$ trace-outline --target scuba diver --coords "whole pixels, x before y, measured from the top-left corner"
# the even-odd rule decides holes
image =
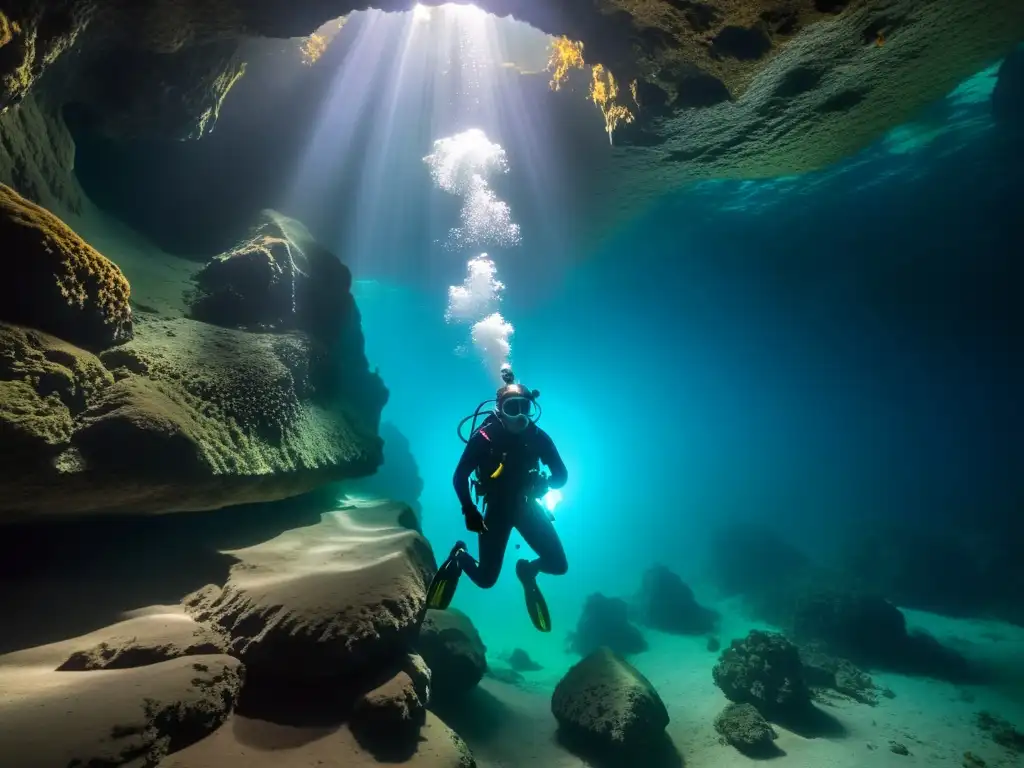
[[[451,603],[460,576],[464,572],[477,586],[487,589],[495,584],[501,570],[507,545],[514,527],[538,556],[535,560],[520,559],[516,565],[516,573],[524,588],[528,612],[535,627],[544,633],[551,630],[551,622],[546,603],[536,583],[537,573],[564,575],[568,567],[564,549],[553,525],[553,517],[539,501],[549,490],[561,488],[567,482],[567,470],[550,436],[535,424],[540,416],[537,390],[529,390],[515,380],[511,367],[506,364],[501,369],[503,384],[493,400],[485,400],[459,424],[459,436],[466,445],[453,477],[454,488],[459,499],[467,530],[478,534],[478,561],[470,555],[464,542],[457,541],[448,558],[438,571],[427,592],[427,607],[444,609]],[[478,428],[476,422],[490,402],[495,406]],[[462,427],[472,419],[469,438],[463,437]],[[483,501],[483,514],[478,508],[470,489]],[[540,464],[545,465],[551,474],[540,472]]]

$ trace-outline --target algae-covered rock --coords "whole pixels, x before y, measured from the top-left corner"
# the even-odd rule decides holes
[[[870,675],[860,669],[847,659],[832,656],[815,645],[800,647],[800,656],[803,666],[805,680],[809,687],[829,689],[862,703],[874,706],[878,703],[878,695],[881,689],[876,686]]]
[[[765,716],[799,710],[809,705],[810,697],[805,681],[798,649],[781,634],[752,630],[746,638],[733,640],[729,647],[723,651],[713,670],[714,682],[732,702],[752,704]]]
[[[382,444],[377,432],[387,390],[365,360],[359,314],[349,289],[350,273],[334,256],[318,247],[296,221],[282,224],[314,258],[304,260],[305,294],[317,297],[300,316],[307,328],[265,333],[222,327],[184,317],[160,317],[146,311],[133,320],[128,304],[128,288],[120,270],[49,213],[0,186],[0,245],[13,279],[0,282],[0,437],[17,450],[0,467],[0,522],[38,515],[126,512],[137,514],[208,509],[295,496],[327,483],[371,475],[382,461]],[[162,254],[132,252],[129,260],[151,290],[183,292],[189,271],[157,264],[150,275],[144,266]],[[61,306],[48,310],[43,290],[60,297]]]
[[[566,740],[584,752],[605,750],[632,751],[659,743],[670,720],[667,711],[655,688],[638,670],[606,647],[594,651],[572,667],[557,685],[552,698],[552,711]]]
[[[0,253],[4,277],[0,282],[0,320],[45,331],[84,348],[95,350],[102,349],[129,339],[132,334],[132,314],[129,302],[129,284],[119,268],[87,243],[54,214],[22,197],[9,187],[0,184]]]
[[[743,753],[755,756],[769,753],[777,736],[775,731],[754,706],[748,703],[729,703],[715,719],[714,727],[725,741]]]
[[[45,466],[67,447],[74,430],[75,419],[113,383],[113,378],[95,355],[43,332],[0,323],[0,440],[6,448],[4,461],[0,466],[0,483],[18,482],[26,468]]]
[[[97,357],[42,333],[0,325],[0,430],[17,444],[30,447],[17,456],[17,469],[0,467],[0,511],[9,518],[46,514],[123,510],[138,513],[217,508],[231,504],[272,500],[304,492],[328,482],[369,473],[381,462],[381,444],[375,433],[375,413],[350,407],[338,379],[351,374],[332,370],[338,359],[303,334],[265,335],[225,329],[186,319],[154,320],[140,320],[134,339]],[[356,368],[351,377],[371,375]]]
[[[196,288],[191,298],[191,315],[197,319],[228,327],[284,330],[298,328],[329,344],[348,323],[347,319],[356,311],[351,294],[351,272],[336,256],[317,243],[302,223],[267,209],[252,232],[232,249],[214,258],[195,276]]]

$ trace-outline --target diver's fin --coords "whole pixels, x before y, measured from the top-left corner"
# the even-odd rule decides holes
[[[455,593],[461,573],[461,569],[457,561],[458,550],[465,550],[463,542],[457,542],[449,557],[441,566],[433,578],[427,590],[427,607],[440,610],[447,609],[451,603]]]
[[[526,604],[531,621],[537,630],[547,633],[551,631],[551,621],[549,609],[543,596],[536,582],[535,576],[529,567],[528,561],[520,560],[517,564],[517,575],[523,585]]]

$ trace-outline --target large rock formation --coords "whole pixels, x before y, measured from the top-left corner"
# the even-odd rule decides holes
[[[0,230],[8,272],[15,277],[0,288],[0,433],[18,452],[0,468],[0,515],[7,520],[39,514],[74,514],[99,511],[158,512],[208,508],[288,497],[328,482],[372,473],[381,461],[381,443],[375,432],[387,394],[379,378],[368,371],[358,313],[349,290],[350,273],[335,257],[315,244],[300,224],[268,212],[266,221],[277,226],[269,256],[287,254],[290,271],[274,284],[295,297],[285,305],[269,306],[272,334],[220,327],[188,318],[130,311],[128,282],[121,270],[53,215],[0,186]],[[264,283],[205,283],[204,306],[222,307],[208,317],[224,325],[248,325],[248,315],[233,316],[216,301],[227,292],[235,299],[228,307],[249,306],[269,290]],[[132,261],[135,275],[155,268],[161,277],[140,282],[182,292],[160,272],[159,253]],[[132,299],[146,309],[146,293]],[[199,274],[216,274],[215,265]],[[253,265],[240,255],[238,265]]]
[[[340,332],[358,325],[359,316],[351,292],[351,273],[332,253],[318,243],[301,223],[271,210],[265,210],[251,233],[232,249],[217,256],[194,276],[196,287],[190,298],[190,313],[193,318],[218,325],[253,330],[304,330],[312,337],[327,345],[334,344]]]
[[[719,617],[717,612],[701,605],[697,602],[692,590],[678,575],[665,566],[657,565],[650,568],[644,573],[640,591],[636,598],[641,621],[648,626],[670,633],[689,635],[709,633],[715,629]]]
[[[59,556],[42,568],[45,584],[33,570],[7,580],[0,610],[16,619],[0,627],[0,716],[0,765],[42,768],[59,765],[235,767],[344,763],[355,767],[390,762],[434,768],[471,768],[475,763],[463,740],[425,709],[430,699],[430,673],[422,659],[408,651],[423,611],[425,575],[435,568],[429,546],[408,524],[416,522],[407,506],[389,502],[326,511],[317,524],[292,528],[307,510],[291,502],[210,514],[104,518],[88,522],[107,531],[107,536],[81,531],[85,521],[74,521],[67,530],[53,524],[7,527],[4,542],[19,550],[49,539],[56,548],[71,529],[82,533],[74,543],[75,557]],[[217,580],[198,595],[181,594],[204,575]],[[102,628],[82,634],[69,629],[84,623]],[[225,541],[252,541],[243,550],[224,547]],[[221,569],[232,557],[236,562],[229,574]],[[109,625],[112,607],[123,619]],[[8,576],[10,551],[1,562]]]
[[[81,212],[85,203],[85,197],[74,171],[75,163],[75,144],[59,110],[32,96],[28,96],[17,108],[0,114],[0,182],[8,183],[24,196],[50,210],[61,214]]]
[[[552,699],[552,712],[559,724],[562,739],[583,753],[636,753],[657,747],[663,738],[669,717],[664,704],[650,682],[634,667],[607,648],[600,648],[573,666],[556,686]]]
[[[678,1],[580,0],[570,3],[525,3],[520,0],[481,0],[479,6],[497,15],[511,14],[547,33],[582,41],[585,65],[602,64],[620,83],[619,106],[632,112],[634,122],[618,127],[613,137],[627,151],[600,151],[602,114],[578,92],[552,94],[552,98],[575,99],[592,114],[592,131],[583,136],[572,121],[562,127],[581,150],[571,169],[581,177],[574,196],[584,212],[622,215],[663,191],[695,179],[779,175],[820,168],[859,149],[953,88],[959,81],[1008,51],[1024,36],[1024,6],[1014,0],[950,0],[941,4],[904,0],[833,1],[809,0]],[[383,11],[411,10],[413,0],[317,0],[207,3],[158,0],[132,4],[113,0],[77,0],[55,5],[35,0],[0,15],[0,45],[6,49],[0,69],[0,111],[43,87],[56,105],[75,104],[86,110],[99,130],[114,136],[200,137],[211,131],[225,97],[243,70],[239,46],[245,35],[286,38],[309,35],[325,22],[371,5]],[[592,215],[580,220],[611,222]],[[585,92],[588,72],[578,83]]]
[[[402,655],[414,643],[425,604],[427,583],[435,565],[430,547],[420,534],[406,527],[412,513],[402,505],[376,505],[325,514],[319,524],[291,530],[259,545],[230,553],[239,560],[222,588],[213,584],[185,601],[192,617],[211,625],[225,637],[232,651],[254,672],[273,678],[303,680],[352,675]]]
[[[833,653],[870,667],[893,669],[910,674],[919,674],[960,681],[968,680],[971,671],[965,658],[955,651],[945,647],[929,635],[919,630],[908,630],[904,614],[895,606],[878,596],[848,592],[824,591],[806,595],[800,602],[793,620],[793,635],[802,642],[817,642]]]
[[[781,634],[752,630],[745,639],[733,640],[728,648],[723,651],[713,670],[714,681],[730,701],[750,704],[768,718],[804,710],[811,702],[798,649]]]

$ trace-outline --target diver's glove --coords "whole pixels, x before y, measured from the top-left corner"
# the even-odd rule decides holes
[[[537,470],[531,470],[530,475],[530,480],[528,488],[528,497],[531,499],[540,499],[550,490],[549,477]]]
[[[474,504],[461,508],[464,516],[466,528],[471,532],[478,533],[482,533],[487,530],[483,516]]]

